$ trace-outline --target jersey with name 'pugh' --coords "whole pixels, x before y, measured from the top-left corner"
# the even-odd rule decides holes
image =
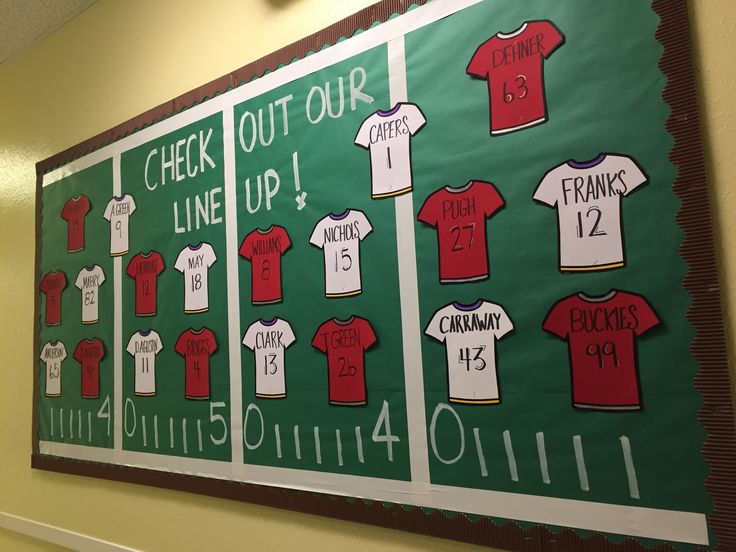
[[[492,184],[481,181],[470,181],[464,186],[457,188],[446,186],[432,193],[425,201],[418,214],[418,220],[437,229],[438,242],[440,283],[458,283],[482,280],[489,276],[489,267],[486,237],[486,219],[490,217],[504,205],[504,200]]]
[[[150,251],[148,254],[140,253],[134,256],[129,262],[126,270],[126,274],[135,280],[135,312],[136,316],[154,316],[157,312],[157,280],[158,276],[164,269],[164,261],[160,254],[156,251]]]
[[[547,120],[547,114],[543,71],[544,59],[550,56],[564,40],[563,35],[549,20],[524,22],[516,31],[508,34],[497,33],[478,47],[468,65],[466,70],[468,74],[488,81],[488,87],[490,111],[490,127],[492,135],[508,133],[541,124]]]
[[[282,398],[286,396],[285,357],[285,349],[292,345],[296,339],[292,328],[288,322],[280,318],[275,318],[269,321],[258,319],[250,325],[244,335],[242,343],[254,352],[255,366],[255,392],[257,398]]]
[[[550,170],[544,177],[534,193],[535,200],[557,209],[559,250],[559,266],[561,271],[589,271],[619,268],[625,265],[622,224],[621,201],[648,180],[647,176],[629,156],[611,154],[600,154],[597,158],[585,163],[569,161]]]
[[[413,184],[410,139],[421,130],[427,122],[417,104],[399,102],[389,111],[376,111],[363,121],[354,140],[355,144],[369,150],[371,171],[372,198],[376,199],[395,196],[411,191]]]
[[[136,205],[132,196],[128,194],[124,194],[121,196],[114,196],[108,203],[105,209],[103,216],[106,220],[110,222],[110,255],[113,256],[127,255],[129,247],[129,217],[136,211]]]
[[[277,303],[282,300],[282,285],[281,258],[291,246],[291,241],[285,228],[277,225],[273,225],[266,230],[255,229],[244,238],[239,250],[240,256],[252,262],[251,277],[251,303],[256,304],[264,304]]]
[[[465,305],[455,302],[439,309],[433,316],[425,330],[427,335],[445,344],[449,402],[468,404],[496,404],[500,402],[500,391],[498,381],[496,358],[496,342],[502,338],[513,329],[513,324],[504,309],[500,305],[480,299],[471,305]]]
[[[102,269],[99,265],[94,264],[90,266],[86,266],[81,269],[76,280],[75,285],[81,292],[81,320],[82,324],[96,324],[99,320],[99,288],[105,281],[105,275]]]
[[[45,295],[45,315],[44,319],[47,326],[53,326],[61,324],[61,317],[62,293],[68,283],[64,272],[60,270],[46,273],[41,280],[39,287],[40,292]]]
[[[217,258],[211,244],[202,241],[197,246],[188,245],[181,250],[175,262],[175,269],[183,274],[184,280],[184,309],[187,314],[199,313],[208,311],[208,270],[216,262]]]
[[[156,355],[159,354],[163,347],[159,334],[155,331],[150,329],[146,331],[139,331],[133,334],[129,340],[126,350],[134,359],[135,378],[134,391],[136,396],[152,396],[156,394],[155,359]]]
[[[323,250],[325,282],[325,297],[340,297],[356,295],[362,292],[360,263],[360,242],[372,231],[372,227],[365,214],[361,210],[348,209],[339,215],[329,214],[317,223],[310,237],[310,243]]]
[[[68,252],[75,252],[83,250],[85,246],[85,218],[91,207],[88,196],[82,194],[78,196],[70,198],[65,204],[60,214],[61,218],[67,221],[67,248]]]
[[[312,340],[312,346],[322,352],[327,354],[328,368],[328,388],[329,402],[334,405],[357,406],[366,404],[367,400],[365,372],[365,351],[377,342],[377,338],[369,321],[357,316],[353,316],[346,320],[331,319],[322,324],[317,330]]]
[[[602,410],[637,410],[641,408],[641,400],[639,392],[636,344],[637,338],[660,323],[658,317],[644,297],[628,292],[613,290],[604,296],[592,297],[578,293],[562,299],[553,306],[543,324],[543,329],[568,342],[573,404],[576,408]]]
[[[186,399],[204,400],[210,398],[210,356],[215,353],[218,347],[214,333],[208,328],[204,327],[198,330],[188,329],[181,333],[175,345],[175,351],[185,359],[185,395]]]
[[[45,397],[57,397],[61,396],[61,373],[62,363],[67,356],[67,353],[64,344],[58,340],[47,342],[42,348],[40,355],[40,360],[44,363],[46,368],[45,389]]]
[[[80,363],[81,377],[81,398],[99,398],[99,369],[100,363],[105,354],[104,343],[98,338],[90,339],[83,339],[77,345],[73,354],[73,358]]]

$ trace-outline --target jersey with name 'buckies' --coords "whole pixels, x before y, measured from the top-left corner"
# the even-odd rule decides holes
[[[96,324],[99,320],[99,288],[105,281],[105,275],[101,267],[97,264],[83,267],[78,274],[75,285],[81,292],[81,320],[82,324]]]
[[[78,196],[70,198],[65,204],[60,214],[61,218],[67,221],[67,248],[68,252],[75,252],[83,250],[85,246],[85,218],[91,207],[88,196],[82,194]]]
[[[330,297],[340,297],[358,294],[362,292],[360,263],[360,242],[372,231],[372,227],[365,214],[359,210],[348,209],[339,215],[329,214],[317,223],[310,237],[310,243],[323,250],[325,283],[325,296]]]
[[[121,196],[114,196],[108,203],[104,212],[103,217],[110,222],[110,256],[118,256],[127,254],[129,247],[129,217],[136,211],[136,205],[132,196],[128,194],[124,194]]]
[[[475,304],[463,305],[456,302],[447,305],[436,312],[425,330],[427,335],[445,344],[449,398],[450,402],[473,404],[496,404],[500,402],[500,391],[498,381],[496,358],[496,342],[513,329],[513,324],[504,309],[500,305],[479,299]]]
[[[53,326],[61,324],[61,317],[62,293],[68,283],[64,272],[60,270],[46,273],[41,280],[39,287],[40,292],[45,295],[45,315],[44,319],[47,326]]]
[[[135,332],[129,340],[126,350],[134,359],[135,378],[134,389],[135,394],[139,396],[152,396],[156,394],[155,357],[159,354],[163,347],[159,334],[153,330]]]
[[[328,392],[330,405],[358,406],[366,404],[367,398],[365,375],[365,351],[377,342],[377,338],[369,321],[357,316],[353,316],[346,320],[331,319],[322,324],[317,330],[312,340],[312,346],[322,352],[327,354],[328,368]]]
[[[135,279],[135,314],[138,316],[154,316],[157,312],[157,280],[158,276],[164,269],[164,263],[163,259],[159,253],[151,250],[148,254],[140,253],[134,256],[130,261],[126,270],[126,274],[130,277]]]
[[[411,191],[413,186],[411,154],[411,138],[419,132],[426,123],[426,119],[417,105],[410,103],[397,103],[390,111],[376,111],[364,120],[353,142],[361,147],[369,149],[370,155],[372,198],[376,199],[394,196]]]
[[[285,228],[277,225],[273,225],[266,230],[255,229],[244,238],[239,250],[239,255],[250,261],[252,265],[251,273],[251,303],[256,304],[264,304],[277,303],[282,300],[282,281],[281,258],[291,246],[291,241]]]
[[[547,118],[543,65],[545,60],[564,40],[563,35],[549,20],[524,22],[516,31],[508,34],[498,32],[477,48],[465,71],[469,74],[487,80],[489,97],[491,134],[502,134],[530,127],[545,122]]]
[[[601,154],[594,160],[584,163],[569,161],[554,168],[545,175],[534,194],[534,199],[549,206],[557,208],[559,249],[559,266],[561,271],[587,271],[619,268],[625,265],[621,208],[621,200],[647,181],[647,177],[632,158],[623,155]]]
[[[80,363],[81,377],[81,398],[99,398],[99,371],[100,363],[105,354],[103,342],[98,338],[92,339],[84,339],[79,342],[73,354],[73,358]]]
[[[40,360],[44,363],[46,368],[45,389],[45,396],[50,397],[57,397],[61,396],[61,373],[62,363],[67,356],[67,353],[64,344],[60,341],[56,340],[47,342],[42,348],[40,355]]]
[[[175,351],[185,359],[185,396],[188,399],[201,400],[210,399],[210,357],[214,354],[218,347],[214,333],[208,328],[204,327],[198,330],[188,329],[181,333],[175,345]]]
[[[486,219],[490,217],[504,205],[504,200],[492,184],[481,181],[470,181],[464,186],[457,188],[446,186],[432,193],[425,201],[418,214],[418,220],[437,229],[439,258],[439,275],[441,283],[458,283],[482,280],[489,276],[489,267],[486,237]]]
[[[275,318],[269,321],[263,320],[257,320],[250,325],[244,335],[242,343],[254,352],[255,366],[255,393],[258,398],[282,398],[286,396],[285,357],[285,349],[292,345],[296,339],[291,326],[287,321],[279,318]]]
[[[184,309],[186,313],[198,313],[207,311],[209,306],[208,301],[208,270],[215,262],[217,258],[211,244],[202,241],[197,246],[188,245],[181,250],[175,262],[175,269],[183,274],[184,280]]]

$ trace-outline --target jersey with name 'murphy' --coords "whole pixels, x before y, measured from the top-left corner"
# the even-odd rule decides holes
[[[136,396],[152,396],[156,394],[155,357],[159,354],[163,347],[159,334],[155,331],[150,329],[146,331],[139,331],[133,334],[128,343],[126,350],[134,359],[135,378],[134,385],[134,391]]]
[[[279,318],[275,318],[269,321],[260,319],[251,324],[244,335],[242,343],[254,352],[255,366],[255,396],[261,398],[286,398],[285,355],[285,349],[292,345],[296,339],[291,326],[287,321]]]
[[[67,284],[66,274],[60,270],[46,273],[41,280],[39,287],[40,292],[45,295],[45,315],[44,319],[47,326],[55,326],[61,323],[61,304],[62,293]]]
[[[105,209],[103,216],[106,220],[110,222],[110,256],[118,256],[127,254],[129,247],[129,217],[136,211],[136,205],[132,196],[128,194],[124,194],[121,196],[114,196],[108,203]]]
[[[185,359],[185,395],[186,399],[205,400],[210,398],[210,356],[215,353],[218,347],[214,333],[208,328],[204,327],[197,330],[187,329],[180,335],[175,345],[175,351]]]
[[[164,261],[160,254],[156,251],[150,251],[148,254],[140,253],[134,256],[129,262],[126,270],[126,274],[135,280],[135,314],[138,316],[154,316],[157,312],[157,280],[158,276],[164,269]]]
[[[99,265],[94,264],[90,266],[86,266],[81,269],[76,280],[75,285],[81,292],[81,320],[82,324],[96,324],[99,320],[99,288],[105,281],[105,275],[102,269]]]
[[[489,267],[486,237],[486,220],[504,205],[504,200],[492,184],[481,181],[470,181],[464,186],[456,188],[446,186],[432,193],[425,201],[418,214],[418,220],[438,229],[439,275],[441,283],[458,283],[482,280],[489,276]]]
[[[201,242],[195,246],[187,245],[180,251],[175,263],[175,269],[183,274],[184,280],[184,311],[189,314],[205,312],[209,309],[208,276],[209,269],[217,260],[213,247],[209,243]]]
[[[589,271],[619,268],[625,265],[621,208],[621,199],[627,196],[647,181],[647,176],[632,158],[623,155],[601,154],[596,158],[584,163],[569,161],[554,168],[545,175],[534,194],[534,199],[549,206],[557,208],[559,249],[559,266],[561,271]]]
[[[60,214],[61,218],[67,221],[67,248],[68,252],[75,252],[83,250],[85,246],[85,218],[91,207],[88,196],[82,194],[78,196],[70,198],[65,204]]]
[[[81,373],[81,397],[90,399],[99,397],[99,388],[100,384],[99,371],[100,363],[105,354],[103,342],[98,338],[84,339],[79,342],[73,354],[73,358],[80,363]]]
[[[281,258],[291,246],[291,242],[287,232],[282,226],[273,225],[265,230],[255,229],[244,238],[239,250],[240,256],[252,262],[251,277],[251,303],[256,304],[268,304],[282,302],[282,281]]]
[[[365,351],[376,342],[377,338],[369,321],[357,316],[353,316],[346,320],[332,319],[325,322],[318,328],[312,340],[312,346],[322,352],[327,354],[328,368],[329,403],[334,405],[357,406],[366,404],[367,400],[365,373]]]
[[[475,404],[498,404],[500,400],[496,360],[496,341],[502,338],[513,329],[513,324],[504,309],[499,305],[480,299],[471,305],[463,305],[455,302],[441,308],[434,314],[425,331],[427,335],[445,344],[449,400],[454,403]]]
[[[543,65],[545,60],[564,40],[563,35],[549,20],[524,22],[516,31],[508,34],[497,33],[477,48],[466,69],[467,73],[488,81],[490,112],[490,127],[492,135],[508,133],[541,124],[547,120]]]
[[[40,360],[44,363],[46,368],[45,389],[45,397],[58,397],[62,395],[61,378],[61,373],[62,363],[67,356],[67,353],[64,344],[58,340],[47,342],[43,347],[40,354]]]
[[[554,305],[543,323],[543,329],[568,342],[572,385],[572,399],[575,407],[587,409],[610,410],[638,410],[641,406],[639,391],[636,346],[636,338],[660,323],[658,317],[643,297],[629,292],[613,290],[606,295],[599,297],[590,297],[580,293],[564,298]]]

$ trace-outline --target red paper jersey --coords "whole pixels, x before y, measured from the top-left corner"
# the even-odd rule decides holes
[[[489,276],[489,267],[486,238],[485,221],[504,205],[504,200],[492,184],[481,181],[471,181],[461,188],[443,187],[431,194],[425,201],[418,214],[418,220],[436,228],[438,236],[439,263],[440,283],[457,283],[483,280]]]
[[[364,352],[378,340],[368,320],[357,316],[353,316],[346,320],[339,320],[334,318],[325,322],[318,328],[312,341],[312,346],[322,352],[327,354],[328,364],[329,403],[335,405],[361,406],[367,403],[365,377]]]
[[[244,238],[239,250],[239,255],[252,262],[251,287],[252,304],[264,304],[277,303],[282,300],[281,271],[281,257],[292,245],[286,229],[277,225],[272,225],[268,230],[255,229]]]
[[[201,400],[210,399],[209,358],[217,349],[217,343],[214,333],[209,329],[205,327],[197,331],[190,328],[184,331],[179,337],[175,346],[175,351],[185,359],[185,397],[189,399]]]
[[[73,354],[73,358],[81,364],[81,398],[99,398],[99,364],[105,354],[105,350],[103,342],[98,338],[91,339],[84,339],[79,342]]]
[[[61,218],[67,221],[68,227],[68,235],[67,246],[68,252],[76,252],[84,249],[85,245],[85,217],[90,209],[90,204],[89,199],[86,195],[82,194],[78,196],[70,198],[65,204],[60,214]]]
[[[580,408],[606,410],[635,410],[641,408],[636,359],[636,338],[660,323],[658,317],[643,297],[629,292],[613,290],[603,297],[589,297],[581,293],[564,298],[554,305],[543,324],[543,329],[568,341],[572,380],[572,397],[574,406]]]
[[[46,295],[45,314],[45,324],[50,327],[61,324],[61,295],[67,284],[66,274],[60,270],[46,273],[41,280],[39,287],[40,292]]]
[[[157,277],[164,269],[164,262],[159,252],[152,251],[147,254],[140,253],[134,256],[128,264],[126,271],[128,276],[135,279],[135,312],[137,316],[154,316],[157,312]]]
[[[525,22],[519,29],[509,34],[497,33],[478,47],[467,67],[466,73],[487,80],[489,92],[491,134],[502,134],[530,127],[545,122],[547,118],[544,84],[543,62],[564,40],[563,35],[549,20]]]

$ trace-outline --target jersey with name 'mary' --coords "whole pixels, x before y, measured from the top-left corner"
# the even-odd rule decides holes
[[[118,256],[127,254],[129,249],[129,217],[136,211],[136,205],[132,196],[128,194],[124,194],[121,196],[114,196],[108,203],[105,209],[103,216],[106,220],[110,222],[110,256]]]
[[[269,321],[259,319],[251,324],[244,335],[242,343],[254,352],[255,368],[255,395],[260,398],[286,398],[285,355],[285,349],[292,345],[296,339],[292,328],[288,322],[280,318],[275,318]]]
[[[99,288],[105,281],[105,275],[101,267],[96,265],[86,266],[81,269],[76,280],[75,285],[81,292],[81,320],[82,324],[96,324],[99,320]]]
[[[277,303],[282,300],[282,281],[281,258],[291,246],[291,241],[285,228],[277,225],[273,225],[266,230],[255,229],[244,238],[239,250],[239,255],[251,262],[251,303],[256,304],[266,304]]]

